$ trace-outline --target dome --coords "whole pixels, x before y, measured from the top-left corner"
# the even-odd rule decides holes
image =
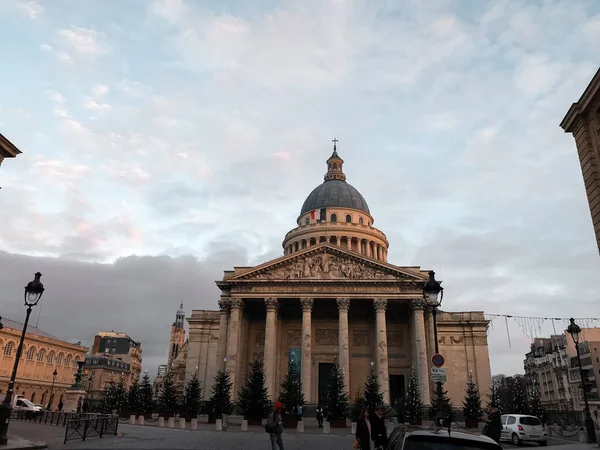
[[[353,208],[364,212],[370,214],[369,208],[365,199],[354,187],[345,181],[336,179],[330,179],[315,188],[306,199],[302,207],[300,215],[310,211],[322,208],[331,207]]]

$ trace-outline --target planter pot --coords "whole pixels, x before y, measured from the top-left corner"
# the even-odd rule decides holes
[[[340,418],[342,419],[333,419],[329,420],[330,427],[333,428],[346,428],[346,419],[344,418]]]
[[[248,422],[248,426],[261,426],[262,424],[262,419],[248,419],[247,422]]]
[[[286,428],[297,428],[297,424],[298,420],[294,418],[288,418],[284,417],[283,420],[283,427]]]
[[[479,421],[478,419],[466,418],[465,419],[465,427],[468,428],[478,428]]]

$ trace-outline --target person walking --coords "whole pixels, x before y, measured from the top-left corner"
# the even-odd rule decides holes
[[[58,411],[61,412],[63,408],[63,404],[62,399],[60,402],[59,400],[58,407]]]
[[[357,425],[355,436],[356,440],[354,448],[358,448],[361,450],[371,450],[372,428],[371,423],[369,417],[369,411],[365,408],[362,412],[359,418]],[[355,445],[358,444],[358,447]]]
[[[484,427],[483,434],[489,437],[498,443],[500,442],[502,428],[501,417],[499,410],[495,407],[491,407],[485,420],[486,423]]]
[[[372,432],[372,437],[374,444],[375,450],[385,448],[388,440],[387,436],[387,432],[385,424],[385,412],[383,407],[379,406],[376,411],[376,414],[371,418]]]
[[[84,399],[82,405],[82,411],[84,414],[88,413],[89,407],[89,405],[87,399]]]
[[[323,421],[324,417],[323,410],[320,404],[317,406],[316,413],[316,414],[318,425],[319,428],[323,428]]]
[[[80,396],[77,402],[77,406],[76,411],[78,415],[81,411],[82,405],[82,399]]]
[[[283,427],[282,420],[283,404],[280,402],[276,402],[273,412],[269,416],[267,420],[267,428],[268,432],[269,432],[272,450],[280,449],[278,450],[284,450],[284,444],[282,438]]]

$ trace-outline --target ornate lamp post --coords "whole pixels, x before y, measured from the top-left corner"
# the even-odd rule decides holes
[[[439,352],[438,336],[437,325],[437,310],[442,303],[443,295],[443,289],[440,282],[435,279],[435,271],[429,271],[429,279],[425,284],[423,288],[423,295],[427,305],[431,308],[433,321],[434,340],[435,352],[437,355]],[[436,397],[437,403],[436,407],[437,411],[437,418],[436,420],[440,426],[444,418],[442,414],[442,399],[443,393],[442,386],[442,382],[436,382]]]
[[[596,437],[594,423],[590,413],[587,391],[584,381],[584,373],[581,361],[579,345],[579,336],[581,329],[575,322],[573,318],[571,318],[567,331],[571,335],[575,345],[580,374],[582,391],[583,391],[584,405],[585,422],[587,434],[587,443],[596,443]]]
[[[37,272],[33,281],[29,282],[25,288],[24,297],[24,303],[26,307],[26,318],[23,327],[22,332],[16,354],[12,372],[5,397],[0,409],[0,445],[6,445],[8,441],[7,433],[12,409],[12,400],[16,376],[19,362],[22,353],[24,341],[29,320],[33,307],[37,305],[44,291],[44,287],[40,280],[42,274]]]
[[[50,410],[53,399],[53,392],[55,381],[56,378],[58,374],[57,369],[55,369],[52,374],[53,377],[52,381],[51,388],[47,410]]]

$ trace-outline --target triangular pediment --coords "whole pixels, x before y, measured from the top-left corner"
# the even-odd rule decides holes
[[[403,268],[395,266],[376,260],[324,243],[262,264],[225,277],[224,282],[243,281],[279,281],[346,280],[367,281],[400,280],[422,282],[428,277],[417,268]]]

